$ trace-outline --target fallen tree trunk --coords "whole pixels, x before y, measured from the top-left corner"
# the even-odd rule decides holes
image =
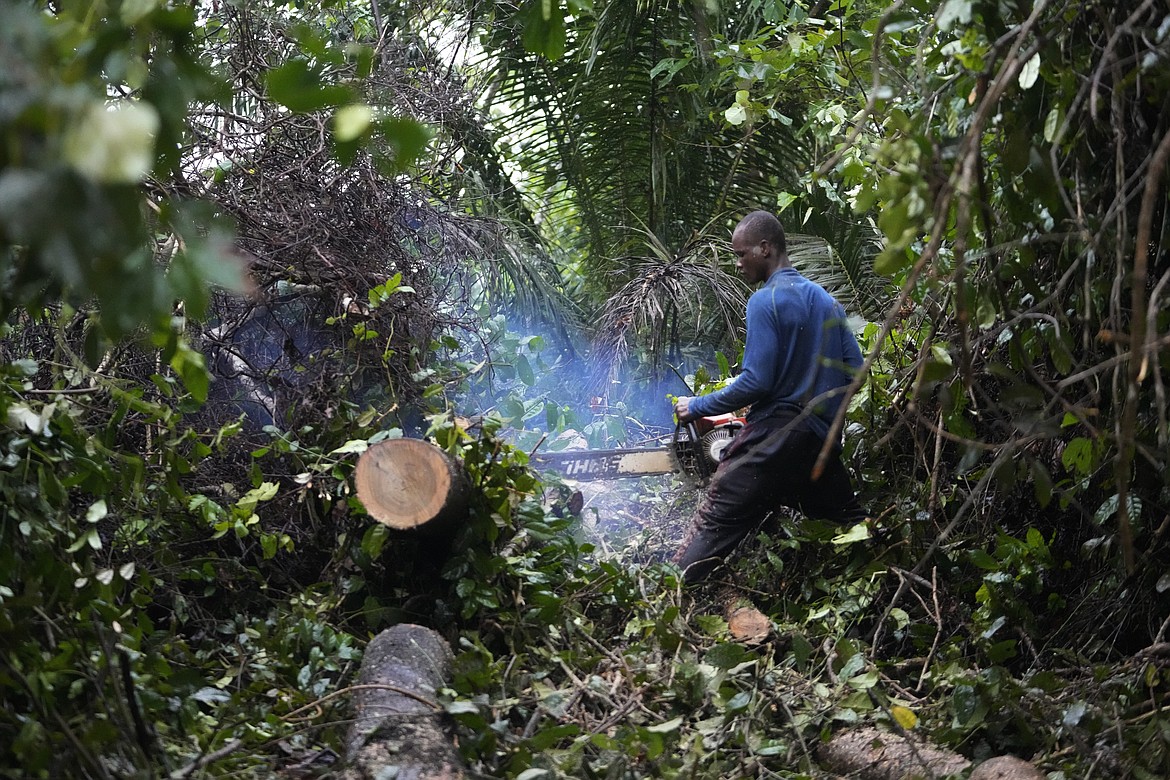
[[[380,633],[367,647],[357,681],[353,701],[355,719],[348,734],[346,753],[347,767],[340,780],[378,780],[391,776],[398,780],[457,780],[466,777],[447,727],[446,713],[438,703],[436,693],[450,677],[453,655],[448,644],[436,631],[418,625],[400,624]]]
[[[971,767],[972,762],[959,754],[930,745],[922,741],[868,727],[846,731],[834,737],[818,750],[818,757],[829,770],[863,780],[932,780],[962,773]],[[1046,776],[1026,761],[1010,756],[1002,756],[980,763],[969,776],[969,780],[1043,780]]]
[[[358,497],[370,515],[393,529],[441,532],[467,517],[470,493],[470,483],[461,464],[437,446],[423,440],[404,438],[384,441],[372,446],[359,457],[355,470],[355,484]]]

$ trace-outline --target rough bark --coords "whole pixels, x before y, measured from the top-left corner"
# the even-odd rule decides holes
[[[380,780],[389,776],[401,780],[457,780],[466,777],[447,726],[446,714],[437,701],[436,692],[450,676],[454,656],[445,640],[432,629],[410,624],[400,624],[382,632],[367,647],[354,692],[354,720],[347,739],[346,768],[340,780]]]
[[[373,446],[360,456],[355,471],[355,483],[358,497],[370,515],[392,529],[442,532],[466,517],[470,492],[470,483],[460,463],[435,445],[422,440],[407,438],[383,441]]]
[[[990,759],[978,765],[969,776],[968,780],[1046,780],[1046,775],[1029,763],[1012,756],[1003,756]]]
[[[930,745],[922,741],[868,727],[863,727],[845,732],[836,736],[819,750],[819,758],[829,770],[860,780],[934,780],[960,774],[971,767],[972,762],[959,754]],[[1002,756],[980,763],[969,776],[969,780],[1044,780],[1045,775],[1027,762],[1011,756]]]
[[[827,767],[840,774],[854,773],[863,780],[909,780],[913,778],[941,778],[964,771],[971,763],[960,755],[873,728],[867,727],[850,730],[838,735],[822,747],[820,757]]]

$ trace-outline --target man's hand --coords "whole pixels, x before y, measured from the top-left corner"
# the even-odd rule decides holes
[[[688,422],[692,417],[689,409],[689,405],[692,398],[683,396],[677,398],[675,402],[674,409],[676,415],[680,423]]]

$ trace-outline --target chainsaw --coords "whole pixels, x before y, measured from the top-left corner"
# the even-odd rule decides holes
[[[672,438],[662,437],[659,446],[651,447],[596,450],[568,450],[557,452],[539,452],[532,455],[531,461],[537,469],[554,471],[568,479],[587,481],[678,473],[702,485],[707,483],[735,435],[745,424],[743,418],[728,414],[701,418],[676,427]]]

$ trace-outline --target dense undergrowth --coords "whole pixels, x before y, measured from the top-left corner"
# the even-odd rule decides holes
[[[708,586],[684,591],[668,556],[670,529],[684,524],[694,493],[680,484],[647,491],[630,482],[608,488],[611,504],[567,513],[571,489],[552,476],[546,486],[502,437],[503,418],[490,414],[471,426],[441,410],[429,418],[428,435],[464,462],[478,491],[468,526],[445,543],[392,535],[368,518],[350,493],[351,460],[371,442],[402,434],[365,409],[343,409],[326,429],[267,430],[261,447],[236,424],[199,433],[181,413],[186,396],[159,374],[150,395],[88,372],[24,359],[10,363],[3,437],[3,651],[0,773],[11,777],[326,776],[336,768],[348,717],[346,692],[369,636],[394,622],[419,622],[443,632],[457,653],[456,674],[441,695],[472,770],[491,777],[821,777],[816,748],[835,732],[861,722],[921,734],[974,758],[1010,752],[1034,760],[1053,777],[1162,777],[1170,765],[1165,698],[1169,681],[1156,577],[1126,578],[1113,561],[1076,547],[1035,507],[1031,493],[988,501],[943,543],[925,506],[872,480],[864,492],[875,508],[876,528],[835,528],[795,517],[775,517]],[[773,620],[773,635],[759,646],[737,643],[728,633],[722,603],[731,584]],[[610,520],[616,495],[629,502],[625,522]],[[210,484],[200,474],[220,475],[234,462],[236,479]]]
[[[1170,776],[1170,485],[1168,481],[1166,171],[1170,154],[1170,22],[1158,4],[968,2],[514,3],[186,3],[5,2],[0,56],[0,777],[327,777],[338,769],[350,686],[369,637],[405,620],[439,629],[458,655],[443,701],[467,765],[484,777],[819,777],[818,745],[859,722],[918,734],[973,758],[1009,752],[1031,759],[1054,779]],[[679,379],[704,385],[735,367],[742,293],[720,251],[733,216],[763,206],[794,228],[793,262],[847,301],[869,359],[843,422],[847,455],[875,524],[831,529],[800,517],[775,517],[708,586],[684,591],[667,559],[695,498],[681,483],[617,483],[576,514],[572,488],[530,471],[526,453],[564,437],[599,447],[650,438]],[[395,536],[368,518],[350,490],[353,460],[373,442],[395,435],[429,436],[464,462],[478,491],[468,525],[450,541]],[[721,607],[730,584],[772,619],[773,636],[758,646],[732,642]]]

